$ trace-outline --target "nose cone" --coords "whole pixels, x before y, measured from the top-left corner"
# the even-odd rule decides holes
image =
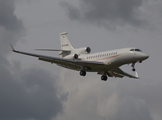
[[[146,55],[146,59],[150,58],[149,57],[149,55]]]
[[[143,60],[145,60],[149,58],[149,55],[148,55],[144,53],[142,56]]]

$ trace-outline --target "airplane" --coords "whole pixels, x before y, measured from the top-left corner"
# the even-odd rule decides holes
[[[140,63],[150,57],[148,55],[144,53],[139,49],[133,47],[129,48],[118,49],[109,51],[100,52],[96,53],[91,53],[90,55],[91,50],[90,47],[76,48],[78,49],[73,48],[66,35],[69,33],[65,32],[62,32],[64,33],[60,33],[60,35],[61,49],[36,49],[34,50],[51,51],[59,51],[60,53],[59,52],[60,57],[47,56],[36,54],[19,51],[15,50],[10,43],[10,46],[13,52],[31,56],[39,58],[37,59],[39,60],[47,62],[54,63],[59,66],[69,69],[79,71],[81,76],[86,76],[86,72],[97,72],[97,74],[101,75],[101,80],[106,81],[107,81],[108,77],[117,77],[122,78],[125,76],[130,78],[134,78],[139,79],[138,74],[135,70],[135,65],[138,61]],[[132,71],[135,71],[135,76],[134,76],[123,71],[119,68],[121,66],[126,64],[132,64]]]

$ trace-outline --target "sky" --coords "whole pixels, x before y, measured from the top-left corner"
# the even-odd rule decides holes
[[[158,120],[162,118],[162,79],[161,68],[162,50],[161,46],[162,42],[162,0],[111,0],[107,1],[103,0],[19,0],[0,0],[0,99],[0,120],[60,120],[64,119],[69,120],[131,120]],[[60,45],[59,34],[62,32],[68,32],[67,36],[74,48],[85,47],[90,47],[92,52],[104,51],[121,48],[130,47],[137,47],[150,56],[148,60],[136,64],[136,69],[141,79],[137,80],[125,77],[123,78],[110,78],[105,82],[100,80],[101,76],[94,73],[87,73],[86,77],[80,76],[78,71],[74,71],[58,67],[58,66],[44,62],[32,57],[14,53],[10,49],[9,43],[11,43],[16,50],[54,56],[59,57],[58,52],[51,52],[35,51],[36,48],[45,48],[60,49]],[[120,68],[131,74],[134,74],[130,65],[126,65]]]

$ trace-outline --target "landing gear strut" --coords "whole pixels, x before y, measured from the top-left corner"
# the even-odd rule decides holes
[[[82,70],[81,69],[80,74],[81,76],[85,76],[86,75],[86,71]]]
[[[133,71],[137,70],[135,68],[135,63],[132,63],[132,71]]]
[[[107,81],[107,76],[106,75],[102,75],[101,78],[101,80],[106,81]]]

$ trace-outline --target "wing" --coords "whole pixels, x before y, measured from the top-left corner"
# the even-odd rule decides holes
[[[139,78],[137,73],[137,71],[135,76],[133,76],[123,71],[119,68],[114,69],[110,70],[107,72],[107,74],[110,78],[111,77],[116,77],[123,78],[125,76],[132,78],[140,79]],[[104,72],[98,72],[98,74],[104,74]]]
[[[84,66],[85,70],[89,70],[94,68],[99,67],[105,66],[106,65],[102,62],[86,61],[78,60],[74,60],[66,59],[55,57],[47,56],[36,54],[24,52],[15,50],[10,44],[12,51],[17,53],[31,56],[36,57],[40,60],[43,61],[57,64],[57,65],[67,68],[77,70],[81,70]]]
[[[136,76],[133,76],[123,71],[119,68],[115,68],[117,69],[114,69],[109,72],[111,76],[112,75],[117,77],[121,77],[121,78],[125,76],[132,78],[137,78],[135,79],[139,78],[137,73],[136,71]]]

